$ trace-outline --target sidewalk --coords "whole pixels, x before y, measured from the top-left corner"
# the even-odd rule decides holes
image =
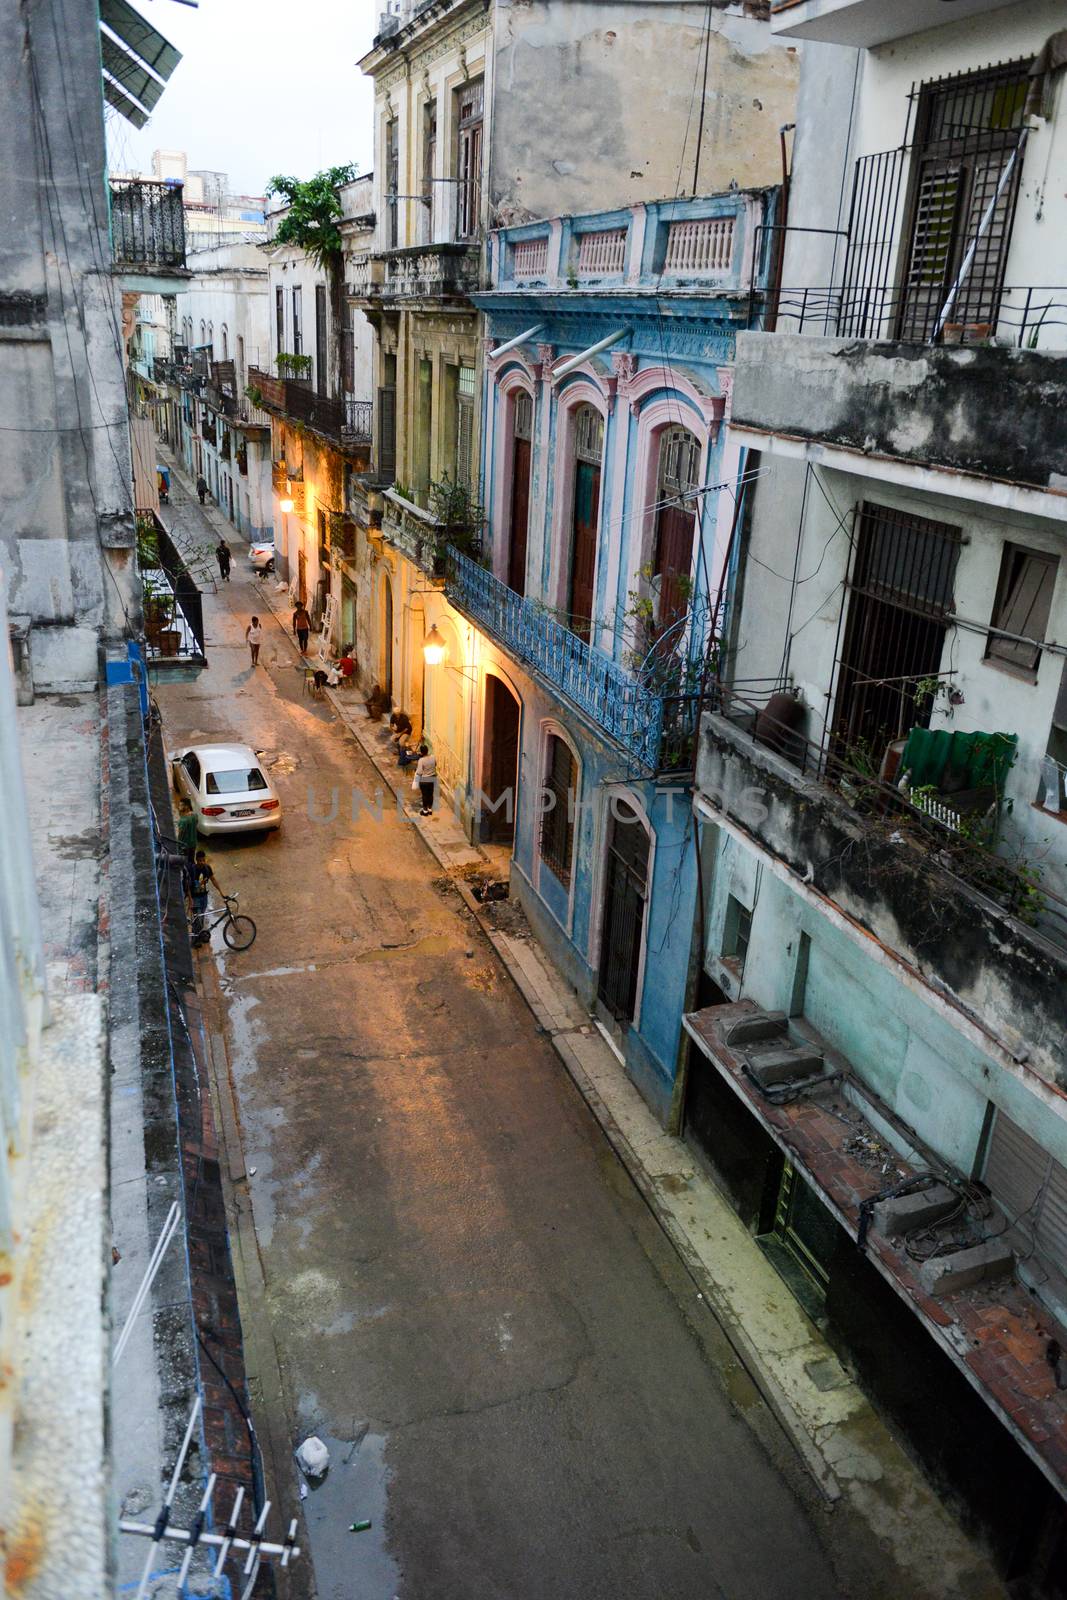
[[[787,1288],[713,1182],[698,1167],[686,1144],[664,1132],[627,1074],[619,1056],[533,938],[493,927],[494,911],[475,900],[465,875],[473,871],[499,877],[499,851],[471,845],[455,815],[444,806],[428,819],[417,815],[406,772],[397,768],[386,728],[369,720],[356,691],[323,691],[382,779],[383,796],[396,796],[436,862],[450,878],[514,981],[636,1186],[672,1243],[693,1282],[695,1294],[710,1310],[829,1505],[866,1523],[908,1578],[913,1595],[990,1597],[1004,1595],[983,1554],[965,1536]],[[297,649],[288,626],[288,595],[263,584],[263,607],[274,616],[297,661]]]

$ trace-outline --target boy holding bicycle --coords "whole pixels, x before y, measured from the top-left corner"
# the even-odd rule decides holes
[[[190,892],[194,916],[192,945],[196,946],[210,943],[210,934],[205,928],[205,919],[208,903],[210,885],[215,882],[213,871],[207,860],[206,853],[203,849],[197,849],[192,869]]]

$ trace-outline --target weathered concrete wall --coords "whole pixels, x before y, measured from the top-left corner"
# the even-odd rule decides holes
[[[691,191],[696,171],[705,46],[708,42],[707,88],[699,148],[699,193],[772,184],[781,178],[779,126],[793,121],[799,57],[794,47],[772,38],[762,5],[737,3],[689,4],[682,0],[647,0],[622,6],[605,0],[573,5],[548,0],[502,0],[494,14],[495,89],[489,183],[491,225],[500,226],[565,213],[604,209]]]
[[[1067,1022],[1067,958],[1046,941],[931,864],[926,853],[910,843],[890,839],[891,829],[865,826],[846,803],[717,717],[708,717],[702,730],[696,787],[762,853],[787,868],[797,896],[809,885],[816,924],[829,903],[870,933],[867,983],[876,987],[903,981],[906,968],[920,976],[932,1008],[972,1041],[968,1051],[958,1046],[959,1060],[974,1056],[972,1018],[980,1018],[989,1035],[988,1057],[1003,1064],[985,1074],[968,1071],[971,1081],[1063,1159],[1067,1154],[1067,1068],[1062,1051]],[[791,971],[780,955],[768,963],[780,1005]],[[959,1002],[955,1007],[934,991],[938,984]],[[852,1048],[868,1050],[857,1033]],[[879,1035],[875,1016],[869,1017],[874,1038]],[[1009,1070],[1002,1062],[1013,1055],[1017,1064]],[[875,960],[880,946],[889,961]]]
[[[100,81],[93,71],[70,72],[70,62],[98,62],[99,38],[95,7],[73,8],[56,17],[48,0],[28,10],[5,6],[0,26],[3,93],[0,97],[0,209],[6,221],[0,248],[0,470],[4,485],[4,507],[0,517],[0,557],[8,570],[11,609],[32,618],[34,677],[37,689],[84,690],[98,681],[98,642],[116,637],[139,615],[136,575],[129,553],[135,543],[118,292],[112,276]]]
[[[1067,387],[1067,355],[1016,349],[893,345],[796,335],[746,333],[739,335],[733,407],[735,421],[765,430],[841,444],[865,452],[1033,486],[1067,490],[1067,412],[1062,401]]]

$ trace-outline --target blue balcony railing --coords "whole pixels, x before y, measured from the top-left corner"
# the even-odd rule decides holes
[[[533,602],[517,594],[488,571],[451,547],[448,553],[445,592],[457,608],[492,635],[519,660],[537,672],[650,773],[692,770],[699,694],[658,695],[602,651],[581,639]]]

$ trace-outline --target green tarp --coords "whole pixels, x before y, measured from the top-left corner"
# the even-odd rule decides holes
[[[965,733],[941,729],[913,728],[908,737],[901,761],[901,770],[908,772],[911,787],[931,786],[946,794],[992,786],[1001,795],[1016,753],[1017,735],[977,732]]]

